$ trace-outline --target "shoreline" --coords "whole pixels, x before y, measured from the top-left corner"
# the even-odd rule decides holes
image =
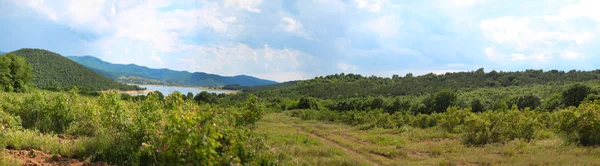
[[[171,86],[165,85],[165,87],[169,87],[186,88],[191,88],[199,90],[210,91],[218,91],[227,94],[235,94],[241,91],[237,90],[234,90],[218,89],[208,87],[196,86]],[[162,85],[144,84],[127,84],[129,85],[144,86],[164,86]],[[152,91],[151,89],[150,91]]]

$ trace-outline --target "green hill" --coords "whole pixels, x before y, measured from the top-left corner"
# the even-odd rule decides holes
[[[134,76],[152,80],[157,80],[165,82],[167,84],[171,84],[193,86],[221,86],[234,84],[238,84],[244,86],[254,86],[276,84],[277,82],[244,75],[232,76],[223,76],[201,72],[196,72],[192,73],[185,71],[177,71],[166,69],[154,69],[133,64],[129,64],[125,65],[121,64],[112,64],[92,56],[68,56],[68,58],[105,76],[128,83],[134,83],[132,82],[126,82],[131,79],[122,79],[122,78]]]
[[[93,91],[113,89],[119,89],[126,90],[137,89],[140,87],[126,85],[115,81],[109,78],[103,76],[75,62],[56,53],[41,49],[19,49],[10,53],[23,57],[31,64],[34,77],[34,83],[38,88],[47,89],[67,89],[73,86],[77,86],[84,91]]]

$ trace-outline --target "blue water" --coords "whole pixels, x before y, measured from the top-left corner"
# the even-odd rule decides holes
[[[203,91],[206,91],[210,93],[215,93],[219,94],[221,93],[225,93],[225,92],[217,90],[203,90],[190,87],[178,87],[170,86],[152,85],[141,85],[139,86],[150,90],[154,90],[159,91],[166,96],[167,95],[172,93],[173,92],[178,91],[184,95],[185,95],[189,92],[191,92],[195,95]]]

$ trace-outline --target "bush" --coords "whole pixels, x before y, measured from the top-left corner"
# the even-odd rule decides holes
[[[565,134],[567,140],[574,143],[578,143],[582,145],[600,145],[600,105],[591,103],[589,104],[584,104],[580,105],[577,109],[571,109],[563,110],[558,113],[556,118],[559,122],[559,127],[561,131]]]
[[[563,103],[567,106],[578,106],[591,91],[591,87],[581,84],[573,84],[566,90],[562,93]]]
[[[427,111],[425,112],[419,112],[429,114],[435,112],[445,112],[447,108],[453,105],[457,98],[457,96],[453,91],[449,90],[442,90],[429,97],[425,99],[423,103],[427,107]]]
[[[533,116],[534,112],[529,110],[521,111],[515,109],[504,112],[491,111],[480,114],[477,116],[468,116],[465,122],[465,134],[463,135],[463,139],[466,144],[486,144],[491,143],[504,142],[516,139],[522,139],[528,141],[533,140],[535,131],[541,126]]]
[[[448,111],[444,113],[442,118],[440,118],[440,124],[439,122],[440,127],[451,133],[461,133],[463,130],[465,122],[472,116],[476,116],[470,111],[472,110],[464,109],[460,109],[456,107],[452,107],[448,109]]]
[[[534,109],[538,108],[541,104],[541,99],[539,96],[532,94],[528,94],[530,95],[519,96],[517,99],[515,104],[516,104],[519,109],[523,109],[528,108]]]
[[[311,97],[303,97],[301,98],[300,98],[298,103],[296,107],[298,109],[312,109],[319,110],[320,108],[318,103],[316,99]]]

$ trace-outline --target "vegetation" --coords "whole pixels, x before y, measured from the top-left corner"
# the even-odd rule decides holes
[[[591,165],[598,162],[600,137],[600,71],[555,71],[527,70],[523,72],[484,72],[482,68],[477,71],[418,76],[408,74],[404,77],[395,75],[391,78],[368,77],[352,74],[337,74],[308,80],[253,87],[232,84],[223,88],[245,91],[237,94],[192,93],[184,94],[177,92],[171,94],[151,93],[146,96],[130,96],[111,91],[97,96],[79,96],[79,89],[75,87],[66,92],[52,92],[36,89],[27,90],[27,63],[20,57],[8,54],[0,63],[4,92],[0,92],[0,164],[18,164],[7,151],[32,149],[55,155],[119,165],[286,165],[507,165]],[[40,50],[18,50],[26,53]]]
[[[175,71],[167,69],[153,69],[132,64],[125,65],[117,64],[112,64],[91,56],[69,56],[68,58],[80,64],[96,71],[99,73],[111,78],[116,79],[123,77],[133,76],[142,78],[147,81],[152,80],[159,80],[168,84],[173,85],[198,86],[221,86],[233,84],[239,84],[245,86],[253,86],[273,84],[278,83],[273,81],[261,79],[245,75],[231,76],[233,77],[226,76],[222,76],[200,72],[191,73],[186,71]],[[120,80],[126,83],[140,83],[141,79],[122,79]],[[143,82],[146,83],[153,83],[151,82]]]
[[[0,147],[12,149],[34,149],[53,154],[96,161],[102,161],[113,164],[136,165],[148,165],[164,163],[183,165],[191,164],[206,165],[241,164],[270,164],[270,154],[264,153],[262,139],[253,132],[256,122],[263,114],[262,108],[255,97],[249,97],[245,102],[241,102],[234,106],[219,106],[207,104],[198,104],[190,100],[186,101],[182,94],[176,92],[160,99],[158,94],[150,94],[145,100],[137,102],[121,100],[120,94],[116,92],[105,93],[98,97],[79,97],[76,88],[68,92],[60,92],[34,91],[30,93],[0,93],[0,139]],[[73,136],[65,140],[62,135]]]
[[[21,49],[10,53],[24,58],[31,66],[33,73],[33,82],[37,88],[55,90],[67,90],[74,86],[78,87],[81,91],[95,91],[112,89],[131,90],[141,89],[136,86],[125,85],[105,77],[78,64],[58,54],[48,51],[40,49]]]
[[[0,91],[11,92],[23,92],[27,91],[30,87],[32,78],[31,67],[25,60],[24,58],[17,56],[13,54],[7,54],[5,55],[0,55]]]

